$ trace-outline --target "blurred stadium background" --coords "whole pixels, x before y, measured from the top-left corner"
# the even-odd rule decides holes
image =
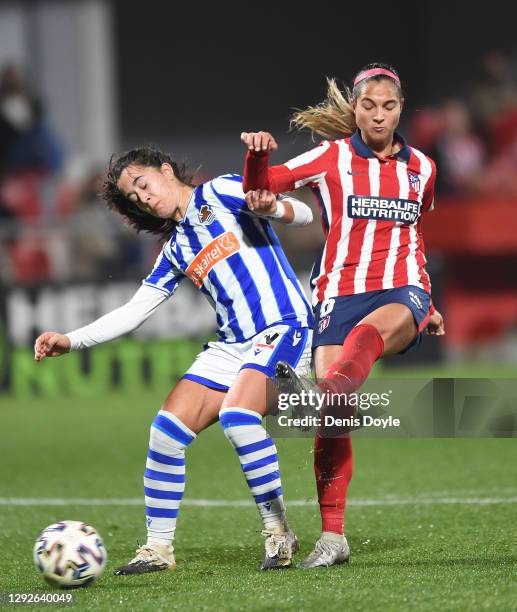
[[[148,424],[163,397],[213,331],[214,318],[204,299],[186,285],[133,336],[90,351],[35,365],[32,355],[33,338],[43,330],[69,331],[128,300],[149,270],[160,247],[154,238],[133,235],[96,197],[109,155],[139,144],[153,143],[188,161],[200,182],[222,172],[242,172],[244,152],[238,137],[242,130],[269,129],[279,140],[280,150],[272,161],[285,160],[308,148],[310,136],[288,132],[291,111],[322,100],[328,74],[348,84],[356,71],[370,61],[386,61],[399,68],[407,99],[401,130],[412,144],[434,157],[438,165],[437,204],[423,224],[435,303],[446,319],[445,339],[427,339],[419,350],[383,365],[384,375],[414,375],[515,376],[517,361],[517,59],[515,6],[497,2],[480,8],[447,2],[367,6],[357,3],[199,3],[40,0],[0,3],[0,437],[5,452],[0,472],[5,548],[12,552],[9,568],[17,581],[31,564],[29,549],[40,528],[61,517],[65,509],[23,510],[8,504],[9,497],[138,497]],[[459,609],[468,609],[476,597],[505,593],[500,609],[509,609],[516,599],[506,580],[510,546],[510,506],[464,506],[461,521],[452,505],[441,516],[434,507],[412,511],[366,509],[359,505],[351,510],[352,544],[365,554],[359,592],[344,574],[336,574],[357,610],[378,581],[379,557],[386,559],[384,591],[371,591],[378,604],[392,587],[390,559],[399,554],[408,582],[384,609],[401,609],[413,602],[420,609]],[[515,496],[511,441],[429,441],[425,447],[400,441],[363,441],[357,447],[362,456],[352,493],[364,497],[395,494],[413,497],[422,491]],[[193,453],[193,467],[200,475],[189,496],[246,498],[247,492],[221,433],[213,431]],[[138,505],[109,518],[104,508],[67,508],[68,518],[90,520],[110,537],[108,549],[125,562],[143,511]],[[313,495],[309,441],[284,441],[286,488],[291,499]],[[305,282],[323,241],[318,219],[308,229],[278,232],[295,268]],[[198,545],[196,511],[211,528],[209,509],[187,509],[182,558]],[[236,577],[233,561],[253,570],[248,551],[226,555],[226,541],[220,543],[229,586]],[[415,522],[441,524],[451,548],[445,549],[436,539],[423,542]],[[203,468],[214,452],[230,471],[216,484]],[[315,507],[298,509],[307,526],[306,549],[319,529]],[[412,558],[434,553],[437,565],[412,568]],[[460,572],[465,590],[447,590],[452,570]],[[202,594],[207,579],[200,550],[196,577]],[[243,595],[235,585],[234,603],[226,609],[241,609]],[[443,563],[444,549],[465,561]],[[247,537],[256,556],[256,534],[248,527]],[[69,409],[76,408],[80,417],[76,430]],[[293,594],[304,588],[293,579]],[[489,581],[501,578],[499,592]],[[114,444],[115,430],[125,442]],[[27,590],[31,580],[15,584]],[[479,563],[479,550],[490,551]],[[368,557],[370,536],[376,544]],[[316,210],[309,193],[305,199]]]
[[[143,143],[155,143],[190,163],[200,181],[225,171],[242,172],[244,152],[239,141],[240,130],[269,129],[281,143],[278,162],[307,149],[309,136],[287,132],[291,109],[318,102],[324,96],[326,74],[348,83],[358,67],[378,58],[399,67],[407,98],[402,130],[410,142],[435,158],[439,167],[436,211],[425,219],[424,229],[435,302],[446,317],[447,335],[443,341],[427,341],[421,350],[390,365],[485,363],[492,366],[517,363],[517,50],[510,16],[487,29],[483,11],[470,10],[467,19],[462,8],[440,3],[364,17],[360,7],[339,7],[333,2],[320,2],[315,20],[294,3],[267,4],[268,20],[233,2],[205,7],[194,17],[191,6],[154,2],[143,10],[139,3],[91,1],[75,2],[2,2],[0,6],[0,275],[4,350],[0,380],[9,388],[13,359],[43,329],[71,330],[126,300],[149,269],[159,246],[154,238],[133,235],[97,198],[98,185],[110,154]],[[205,337],[212,332],[212,318],[204,301],[186,287],[134,336],[141,339]],[[307,230],[280,233],[294,266],[305,279],[323,240],[317,220]]]

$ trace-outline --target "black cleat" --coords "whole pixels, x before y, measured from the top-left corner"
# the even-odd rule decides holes
[[[284,392],[300,394],[302,391],[319,393],[321,392],[315,383],[309,379],[303,378],[299,376],[291,365],[280,360],[276,365],[274,381],[279,391]]]
[[[322,391],[318,387],[315,382],[307,378],[303,378],[298,375],[292,366],[285,362],[279,361],[276,366],[274,382],[279,393],[296,394],[300,395],[305,394],[304,401],[296,402],[291,409],[291,417],[298,419],[316,416],[316,395],[321,395]],[[297,428],[303,431],[308,431],[313,425],[299,426]]]

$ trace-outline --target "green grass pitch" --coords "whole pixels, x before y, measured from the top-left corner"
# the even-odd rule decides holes
[[[351,563],[326,570],[259,572],[263,549],[258,513],[253,506],[219,507],[184,505],[180,510],[176,543],[178,571],[131,577],[114,577],[113,568],[131,558],[138,541],[145,541],[144,505],[72,505],[66,499],[135,499],[140,497],[149,425],[166,391],[160,390],[128,394],[116,393],[93,399],[0,399],[0,553],[0,592],[30,592],[48,589],[32,563],[32,544],[43,527],[60,519],[82,520],[93,524],[103,536],[109,556],[105,573],[95,585],[74,592],[79,610],[395,610],[517,610],[517,448],[515,439],[356,440],[356,468],[349,494],[347,531],[352,551]],[[217,425],[200,435],[188,452],[186,500],[246,500],[250,497],[236,457]],[[302,544],[298,559],[308,552],[319,532],[319,517],[315,503],[310,439],[278,440],[288,517]],[[22,500],[49,498],[65,500],[63,505],[9,505],[7,498]]]

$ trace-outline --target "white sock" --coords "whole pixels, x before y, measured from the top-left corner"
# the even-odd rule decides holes
[[[154,543],[164,545],[170,545],[174,538],[177,517],[185,486],[185,449],[196,436],[192,431],[175,416],[169,412],[160,410],[151,426],[149,447],[144,478],[144,487],[146,508],[148,544]]]
[[[287,525],[276,446],[262,425],[262,416],[255,412],[240,407],[222,409],[219,414],[221,425],[227,438],[234,447],[237,453],[250,490],[253,495],[265,529],[273,529],[283,531],[287,530]]]

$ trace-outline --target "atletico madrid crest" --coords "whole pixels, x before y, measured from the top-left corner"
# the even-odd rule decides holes
[[[318,333],[320,334],[329,326],[330,320],[330,315],[327,315],[327,316],[320,320],[318,327]]]
[[[420,190],[420,178],[418,174],[414,172],[410,171],[408,171],[408,177],[411,187],[415,192],[419,192]]]

